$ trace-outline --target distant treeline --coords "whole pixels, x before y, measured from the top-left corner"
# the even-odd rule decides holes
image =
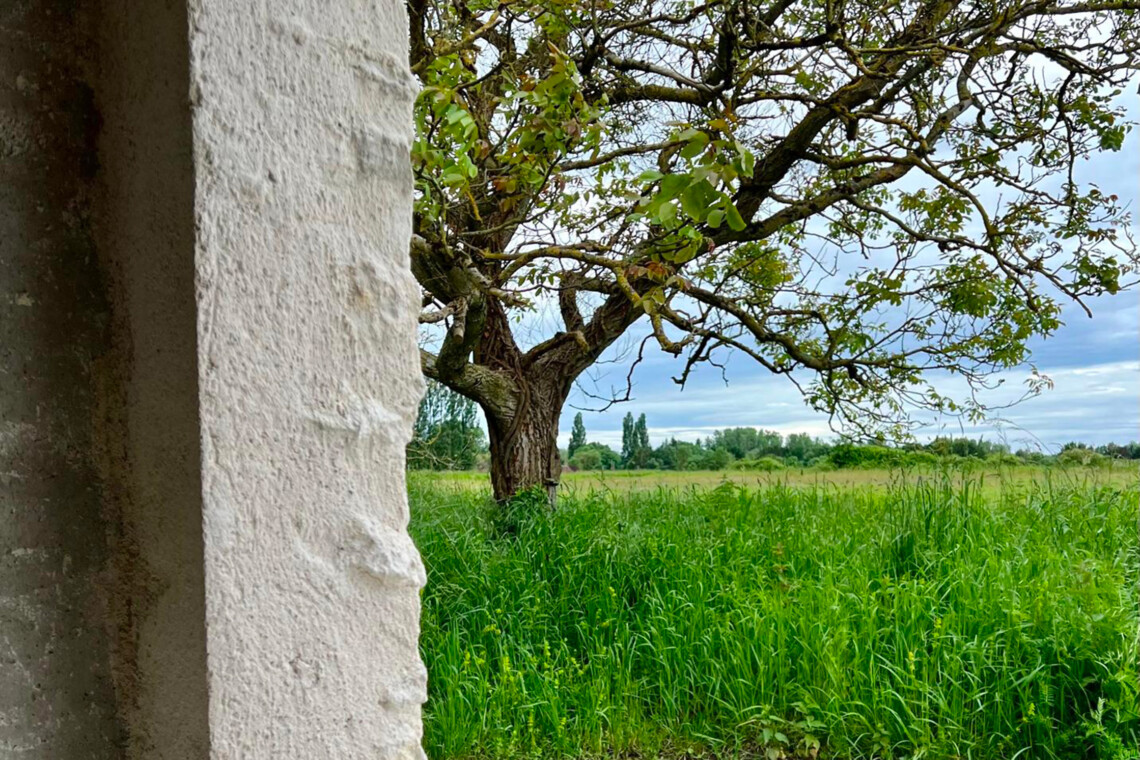
[[[1004,465],[1053,463],[1098,466],[1117,460],[1140,460],[1140,443],[1110,444],[1094,447],[1076,442],[1066,443],[1059,453],[1051,454],[1027,447],[1012,451],[1008,445],[977,438],[939,436],[928,443],[899,446],[845,442],[834,443],[802,433],[784,436],[778,432],[748,427],[727,428],[696,442],[671,439],[652,447],[646,415],[624,417],[621,451],[589,440],[581,412],[574,417],[569,445],[562,458],[572,470],[726,470],[772,471],[787,468],[895,468],[962,462],[985,462]],[[411,469],[466,470],[486,468],[488,459],[486,437],[479,423],[479,414],[475,403],[430,380],[406,455]]]
[[[627,413],[623,425],[623,444],[620,453],[605,444],[590,443],[580,413],[575,418],[570,444],[564,459],[574,470],[625,469],[695,470],[739,470],[772,471],[787,468],[890,468],[944,464],[959,461],[1009,465],[1058,463],[1097,466],[1116,460],[1140,460],[1140,443],[1111,444],[1095,447],[1076,442],[1065,444],[1057,455],[1027,448],[1012,451],[1008,445],[977,438],[939,436],[927,443],[916,443],[900,446],[846,442],[834,443],[802,433],[784,436],[775,431],[746,427],[738,427],[715,431],[712,436],[695,442],[670,439],[656,447],[649,445],[649,428],[644,414],[637,418]]]

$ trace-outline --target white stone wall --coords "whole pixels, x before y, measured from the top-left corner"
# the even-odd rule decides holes
[[[379,758],[419,756],[419,707],[426,698],[426,675],[417,652],[419,597],[425,574],[408,536],[403,451],[422,390],[414,330],[419,295],[409,271],[411,177],[408,162],[413,84],[406,62],[406,23],[398,0],[267,0],[256,11],[232,0],[196,0],[191,11],[191,95],[194,115],[199,339],[211,741],[213,757]]]

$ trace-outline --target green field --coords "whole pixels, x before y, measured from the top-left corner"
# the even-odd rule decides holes
[[[505,514],[490,507],[484,477],[411,474],[412,531],[428,568],[421,646],[430,676],[424,743],[432,759],[486,757],[721,757],[1136,758],[1140,738],[1137,587],[1140,564],[1134,470],[907,475],[868,472],[737,474],[738,483],[722,483],[723,474],[571,475],[557,513],[522,504]]]

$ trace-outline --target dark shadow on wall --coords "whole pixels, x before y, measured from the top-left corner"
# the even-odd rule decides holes
[[[196,309],[193,139],[189,95],[189,33],[185,1],[104,0],[101,11],[98,101],[102,118],[97,236],[104,271],[108,272],[113,316],[113,344],[105,374],[107,446],[102,451],[110,507],[115,511],[109,608],[114,639],[112,663],[128,758],[147,752],[164,757],[204,758],[208,756],[207,690]]]
[[[0,717],[0,755],[30,758],[119,758],[122,736],[113,691],[103,590],[111,560],[97,452],[101,432],[97,368],[111,349],[111,310],[96,252],[92,217],[97,185],[97,138],[100,124],[94,94],[94,17],[76,3],[15,1],[0,7]]]
[[[14,0],[0,4],[0,756],[61,760],[136,757],[152,751],[168,757],[206,757],[208,753],[194,259],[194,198],[186,6],[179,1]]]

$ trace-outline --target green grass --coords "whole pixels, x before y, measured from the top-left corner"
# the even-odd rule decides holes
[[[425,745],[431,758],[512,757],[803,757],[1053,758],[1136,758],[1139,733],[1136,486],[1013,479],[999,486],[943,481],[901,481],[890,487],[774,484],[749,489],[730,484],[704,489],[574,490],[552,515],[524,505],[505,516],[488,508],[486,490],[425,477],[411,479],[412,531],[428,567],[421,645],[431,680],[425,714]]]

